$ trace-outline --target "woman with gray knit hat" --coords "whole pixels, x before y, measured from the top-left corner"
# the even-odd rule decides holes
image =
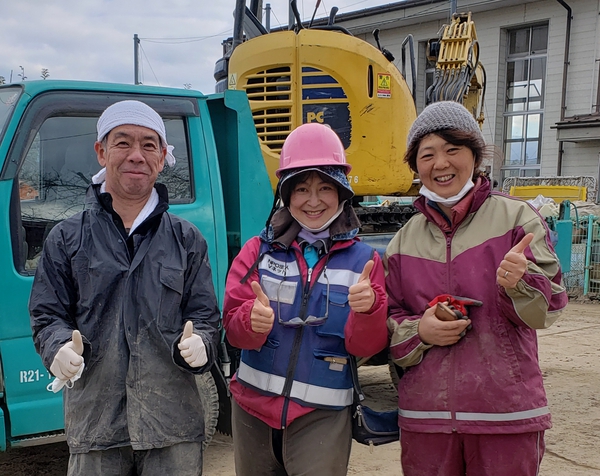
[[[242,350],[240,365],[231,383],[235,466],[237,476],[262,476],[267,475],[346,476],[351,444],[351,405],[354,398],[350,360],[357,356],[371,356],[387,346],[387,303],[382,261],[374,249],[356,239],[359,223],[350,203],[354,194],[346,177],[351,167],[346,161],[343,145],[333,130],[323,125],[315,123],[298,126],[287,138],[281,151],[276,204],[263,233],[247,242],[233,262],[228,275],[223,310],[223,319],[229,342]]]
[[[438,102],[430,105],[418,116],[409,133],[405,159],[421,181],[420,197],[414,202],[419,211],[396,235],[387,248],[384,260],[389,304],[388,328],[392,334],[391,353],[395,363],[406,370],[399,386],[399,425],[401,429],[402,466],[405,476],[464,476],[537,475],[544,451],[544,431],[552,426],[537,355],[536,329],[549,327],[567,304],[567,296],[561,284],[561,272],[544,221],[526,202],[492,191],[488,180],[480,174],[479,167],[486,153],[484,138],[474,118],[462,105],[452,102]]]

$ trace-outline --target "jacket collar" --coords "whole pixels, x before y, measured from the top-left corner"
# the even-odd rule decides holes
[[[278,243],[287,248],[289,248],[297,236],[301,229],[300,225],[292,216],[287,207],[282,207],[277,210],[272,217],[269,225],[261,231],[260,238],[264,241],[270,243]],[[347,201],[343,211],[329,228],[330,232],[330,239],[333,241],[352,240],[358,234],[360,223],[355,213],[350,204]]]
[[[477,211],[491,194],[491,188],[489,180],[481,175],[476,180],[474,188],[461,200],[452,208],[452,222],[450,225],[447,219],[438,207],[429,203],[429,202],[424,196],[420,196],[414,203],[415,207],[426,216],[428,220],[437,224],[443,231],[448,232],[456,229],[468,215]]]
[[[122,227],[121,217],[114,211],[112,204],[112,196],[108,193],[101,193],[101,184],[91,184],[86,192],[85,209],[96,210],[104,210],[119,221]],[[144,233],[149,229],[157,226],[164,212],[168,211],[168,191],[165,185],[159,183],[155,183],[154,187],[158,193],[159,201],[157,205],[153,211],[135,231],[134,233]]]
[[[85,207],[86,209],[91,208],[103,207],[104,203],[110,203],[112,209],[112,198],[109,193],[100,193],[101,184],[91,184],[86,192]],[[160,183],[155,183],[154,187],[157,191],[159,198],[159,204],[158,209],[161,204],[168,206],[168,191],[165,185]]]

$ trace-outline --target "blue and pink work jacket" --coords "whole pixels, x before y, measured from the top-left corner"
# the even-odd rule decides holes
[[[312,269],[308,267],[296,240],[288,248],[275,244],[269,244],[256,237],[248,242],[234,261],[229,273],[224,308],[224,324],[230,344],[242,349],[241,364],[231,385],[232,396],[243,409],[275,428],[284,428],[296,418],[317,408],[340,409],[352,404],[353,388],[349,365],[350,356],[370,356],[382,350],[387,344],[387,329],[385,325],[387,305],[381,259],[371,248],[355,239],[334,242],[331,248]],[[370,259],[376,261],[370,275],[376,301],[368,313],[354,313],[348,305],[348,288],[357,282],[365,264]],[[270,334],[259,334],[251,330],[250,316],[255,297],[250,285],[251,281],[259,281],[275,313],[275,321]],[[243,277],[258,259],[258,267],[247,281],[243,282]],[[313,320],[314,325],[293,325],[299,320]]]

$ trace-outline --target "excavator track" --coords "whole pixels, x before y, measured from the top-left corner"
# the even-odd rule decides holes
[[[374,206],[356,207],[355,211],[362,225],[361,230],[371,232],[394,232],[401,228],[413,215],[417,213],[417,209],[411,204],[405,204],[393,203],[388,206]]]

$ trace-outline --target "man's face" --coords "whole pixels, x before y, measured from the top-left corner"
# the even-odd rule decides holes
[[[145,127],[132,125],[122,125],[111,130],[103,142],[96,142],[95,148],[100,165],[106,168],[106,188],[108,192],[124,200],[134,200],[147,198],[150,194],[158,175],[163,170],[166,153],[166,147],[162,146],[158,134],[153,130]]]

